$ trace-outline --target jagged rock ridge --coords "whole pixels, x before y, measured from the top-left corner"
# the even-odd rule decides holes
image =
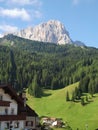
[[[67,30],[66,30],[64,25],[60,22],[56,20],[51,20],[45,23],[40,24],[34,27],[30,27],[22,30],[18,32],[17,32],[13,34],[16,35],[20,37],[32,40],[47,42],[59,44],[71,44],[72,42],[72,41]]]

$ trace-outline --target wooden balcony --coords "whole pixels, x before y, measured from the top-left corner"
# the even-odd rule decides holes
[[[26,115],[0,115],[0,121],[8,121],[21,120],[26,120]]]
[[[0,100],[0,106],[4,106],[9,107],[11,102],[10,101],[6,101]]]

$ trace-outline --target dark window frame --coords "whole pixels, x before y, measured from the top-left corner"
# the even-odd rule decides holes
[[[5,108],[5,115],[8,115],[8,108]]]
[[[0,101],[4,100],[3,99],[3,95],[1,93],[0,95]]]
[[[11,108],[11,115],[14,115],[15,113],[15,109],[13,108]]]
[[[14,123],[14,128],[19,128],[19,122],[17,121],[15,122]]]

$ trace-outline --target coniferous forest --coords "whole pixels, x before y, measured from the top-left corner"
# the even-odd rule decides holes
[[[9,83],[13,85],[13,86],[18,92],[23,90],[24,88],[28,88],[28,92],[36,97],[41,97],[43,93],[43,88],[48,89],[59,89],[76,82],[79,82],[79,86],[78,93],[79,95],[79,92],[88,92],[92,94],[97,93],[98,91],[98,49],[91,47],[82,46],[77,46],[73,44],[67,45],[59,45],[34,41],[27,40],[16,36],[10,35],[8,35],[1,39],[0,40],[0,82],[1,84],[5,83]]]

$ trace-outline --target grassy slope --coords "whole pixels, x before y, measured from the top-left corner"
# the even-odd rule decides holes
[[[72,85],[71,85],[63,89],[53,91],[51,90],[46,91],[46,96],[45,96],[41,98],[34,98],[31,96],[27,94],[28,99],[28,103],[32,108],[36,110],[36,111],[40,116],[44,116],[59,117],[64,119],[62,120],[69,122],[69,123],[73,129],[74,130],[76,130],[76,128],[79,128],[79,130],[85,130],[85,124],[88,124],[88,129],[91,130],[95,130],[95,128],[98,128],[98,115],[97,117],[98,109],[98,99],[97,95],[93,100],[95,101],[85,106],[83,106],[79,103],[70,102],[66,102],[65,93],[66,95],[67,89],[71,94],[72,92],[72,90],[79,84],[77,83]]]

